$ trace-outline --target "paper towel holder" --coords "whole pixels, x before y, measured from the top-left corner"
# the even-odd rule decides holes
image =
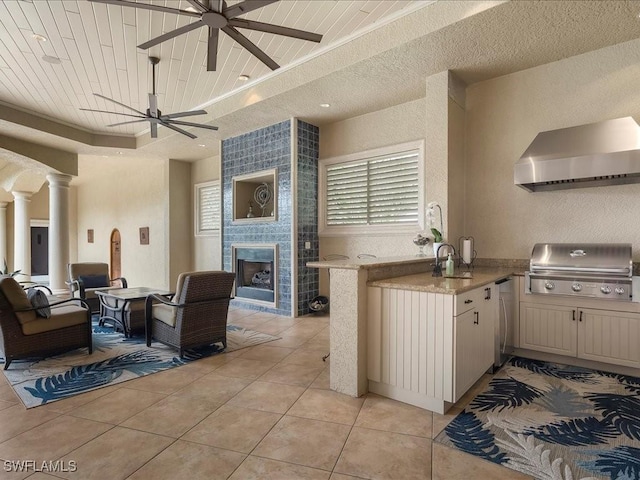
[[[475,242],[472,236],[465,237],[461,236],[458,241],[458,260],[459,258],[458,265],[459,267],[463,267],[470,272],[473,268],[473,263],[477,257],[477,253],[475,249]],[[465,246],[467,247],[465,250]]]

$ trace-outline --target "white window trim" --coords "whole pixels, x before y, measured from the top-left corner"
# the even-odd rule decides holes
[[[337,236],[383,234],[388,235],[400,235],[413,234],[417,231],[424,231],[425,208],[424,169],[424,140],[419,140],[355,153],[342,156],[319,160],[318,216],[319,228],[319,236]],[[327,225],[326,214],[327,167],[336,164],[368,159],[381,156],[397,154],[401,152],[418,150],[418,222],[401,226],[395,225],[351,225],[343,226]]]
[[[200,192],[202,189],[214,186],[218,186],[219,190],[219,195],[220,221],[222,214],[222,198],[221,200],[222,192],[220,186],[220,180],[212,180],[214,181],[203,182],[194,185],[194,204],[195,208],[194,225],[195,237],[206,236],[216,236],[220,235],[221,226],[219,223],[216,228],[208,229],[203,229],[200,220],[201,220],[200,213],[201,206],[200,201],[201,197]]]

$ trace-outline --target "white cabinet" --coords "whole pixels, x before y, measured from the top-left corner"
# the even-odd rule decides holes
[[[578,309],[578,331],[577,356],[581,358],[632,367],[640,368],[640,314],[636,313],[589,309]]]
[[[563,305],[551,305],[543,303],[520,302],[520,347],[527,349],[619,365],[640,368],[640,314],[636,313],[594,309]]]
[[[577,333],[576,308],[572,307],[520,302],[520,347],[528,349],[563,355],[577,356]]]
[[[455,403],[493,364],[494,323],[497,315],[497,297],[495,286],[491,284],[459,295],[449,295],[389,288],[369,287],[368,297],[367,352],[367,368],[370,391],[414,405],[441,413],[447,411],[446,403]]]
[[[497,298],[495,284],[487,287],[482,287],[461,295],[456,296],[456,315],[454,319],[455,332],[454,337],[454,388],[452,396],[453,403],[458,401],[462,396],[493,364],[494,352],[494,326],[497,319]]]

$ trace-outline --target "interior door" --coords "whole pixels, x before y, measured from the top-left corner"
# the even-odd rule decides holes
[[[111,278],[116,278],[121,277],[121,238],[120,233],[118,229],[114,229],[111,234],[110,247],[110,264]]]

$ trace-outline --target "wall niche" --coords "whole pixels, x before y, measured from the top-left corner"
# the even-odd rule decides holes
[[[273,222],[277,221],[277,194],[278,190],[277,181],[277,169],[271,169],[248,174],[232,177],[233,191],[232,195],[233,201],[233,223],[238,223]]]

